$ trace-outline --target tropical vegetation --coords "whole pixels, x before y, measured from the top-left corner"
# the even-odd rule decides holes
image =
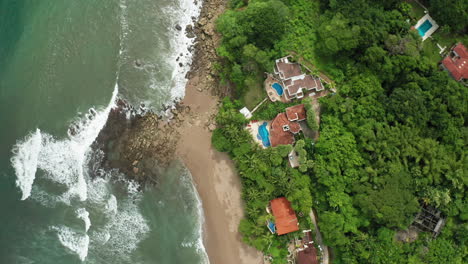
[[[236,163],[242,181],[246,215],[239,228],[245,242],[274,257],[275,263],[285,263],[286,245],[293,234],[279,237],[269,233],[264,223],[268,217],[265,207],[271,199],[281,196],[288,198],[299,215],[307,215],[312,207],[318,211],[319,225],[326,243],[333,251],[333,263],[468,263],[468,202],[467,195],[468,173],[468,88],[453,80],[423,53],[421,39],[411,27],[407,1],[393,0],[322,0],[231,0],[231,8],[218,18],[217,27],[223,38],[217,52],[222,59],[219,73],[223,82],[235,85],[236,91],[231,99],[225,99],[217,117],[218,128],[214,131],[212,141],[217,150],[228,152]],[[306,158],[301,169],[289,168],[286,157],[293,147],[285,146],[264,149],[253,143],[251,136],[244,128],[248,121],[237,111],[242,107],[238,101],[264,72],[272,71],[274,59],[291,54],[314,65],[335,81],[338,92],[320,99],[321,111],[320,125],[309,119],[310,126],[321,131],[317,143],[307,138],[298,140],[296,147]],[[410,243],[396,240],[395,233],[409,227],[421,205],[429,205],[441,210],[447,221],[440,235],[434,239],[430,233],[420,233],[416,241]],[[441,1],[424,1],[441,25],[446,24],[454,34],[466,33],[467,13],[466,0]],[[284,110],[287,104],[271,103],[261,108],[255,115],[266,119]],[[311,226],[306,217],[299,217],[305,228]]]

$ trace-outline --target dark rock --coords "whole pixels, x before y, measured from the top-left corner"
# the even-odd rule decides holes
[[[175,26],[176,30],[181,31],[182,29],[182,28],[179,24],[175,24],[177,25]]]
[[[190,25],[187,25],[185,29],[185,33],[188,38],[195,38],[196,36],[192,25],[188,24]]]
[[[142,62],[138,59],[136,60],[135,61],[135,66],[140,67],[142,66]]]

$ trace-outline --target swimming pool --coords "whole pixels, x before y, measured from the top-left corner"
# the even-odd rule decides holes
[[[267,129],[267,122],[264,122],[263,124],[259,126],[258,131],[258,133],[257,138],[261,140],[264,147],[268,147],[271,145],[270,142],[269,137],[269,133]]]
[[[427,31],[431,28],[432,28],[433,25],[432,24],[429,20],[426,20],[425,22],[420,25],[417,29],[420,36],[423,37],[424,37]]]
[[[275,223],[270,220],[268,220],[268,225],[267,225],[272,234],[276,233],[276,228]]]
[[[273,83],[272,88],[274,88],[279,96],[282,96],[283,94],[283,87],[278,83]]]

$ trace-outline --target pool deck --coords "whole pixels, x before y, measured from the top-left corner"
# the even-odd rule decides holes
[[[265,149],[268,148],[264,146],[262,140],[259,140],[257,137],[259,127],[265,122],[267,122],[267,126],[266,127],[269,133],[270,131],[270,123],[269,121],[261,120],[253,120],[248,123],[245,128],[251,134],[254,141],[255,142],[263,148]]]
[[[272,86],[272,84],[277,83],[278,83],[282,86],[283,86],[282,82],[273,77],[270,73],[264,82],[264,86],[268,96],[271,101],[274,102],[279,101],[285,103],[289,102],[290,101],[286,99],[286,96],[279,96],[277,92]]]
[[[427,19],[432,25],[432,27],[427,31],[426,31],[424,36],[422,36],[422,41],[423,41],[430,37],[439,27],[439,25],[431,18],[429,14],[425,14],[416,24],[415,27],[416,31]]]

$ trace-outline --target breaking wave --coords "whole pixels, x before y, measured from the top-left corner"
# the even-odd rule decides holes
[[[115,172],[107,172],[101,177],[94,177],[87,174],[92,166],[98,166],[91,146],[106,123],[109,113],[115,105],[119,90],[119,76],[116,81],[109,104],[104,107],[91,108],[86,115],[73,121],[73,125],[65,138],[58,138],[38,129],[17,142],[13,148],[11,162],[16,174],[16,184],[21,192],[21,200],[32,200],[48,208],[67,207],[74,216],[51,225],[48,230],[53,231],[61,245],[77,256],[82,261],[89,261],[95,263],[102,263],[101,259],[118,259],[125,263],[131,262],[131,254],[151,230],[140,210],[138,201],[143,197],[136,182],[126,180],[121,174],[115,181]],[[167,63],[171,64],[170,101],[181,99],[185,95],[186,75],[192,61],[192,54],[187,50],[194,40],[187,37],[184,32],[172,30],[171,43],[171,50],[167,57]],[[201,3],[194,5],[193,0],[178,0],[175,6],[165,10],[172,18],[171,28],[175,23],[185,26],[193,23],[193,18],[197,18],[200,12]],[[203,213],[200,199],[191,181],[191,186],[196,194],[199,225],[197,231],[198,242],[183,244],[189,247],[195,247],[203,257],[205,263],[209,263],[202,239]],[[127,6],[125,0],[120,0],[121,16],[121,46],[119,52],[119,64],[126,57],[125,40],[130,31],[127,19]],[[156,89],[157,84],[153,82],[151,89]]]
[[[13,149],[14,156],[11,160],[12,164],[15,169],[17,177],[16,184],[22,191],[22,196],[21,200],[25,200],[30,196],[32,187],[37,169],[38,163],[39,152],[41,151],[42,143],[42,137],[41,133],[38,128],[35,132],[26,137],[26,139],[17,143]]]
[[[90,147],[105,124],[110,110],[114,107],[118,91],[118,86],[116,85],[113,92],[111,100],[107,107],[100,111],[90,110],[90,117],[79,120],[79,125],[75,126],[75,132],[69,134],[67,138],[62,140],[55,139],[52,135],[42,132],[38,129],[23,140],[16,144],[13,150],[12,164],[15,170],[17,178],[16,184],[22,190],[22,200],[26,199],[30,196],[33,183],[38,169],[42,172],[41,177],[53,183],[66,187],[66,191],[60,194],[59,200],[64,202],[70,204],[72,198],[77,197],[81,201],[87,200],[87,189],[84,169]]]
[[[62,245],[69,249],[71,251],[77,254],[80,260],[84,261],[88,253],[89,240],[89,236],[86,234],[79,233],[70,228],[66,226],[55,227],[55,226],[50,229],[57,231],[58,238]]]

